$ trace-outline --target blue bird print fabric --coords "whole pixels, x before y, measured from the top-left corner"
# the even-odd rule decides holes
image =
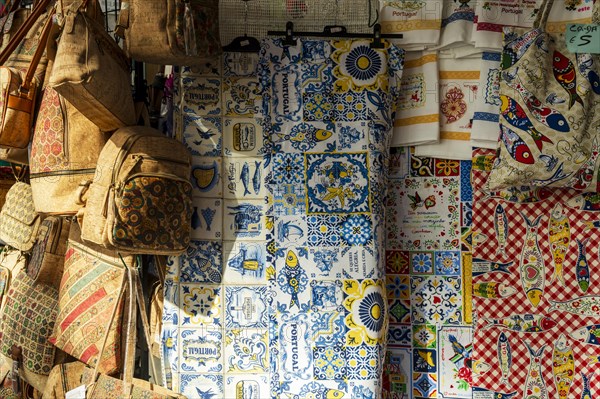
[[[267,182],[272,201],[273,240],[268,244],[274,258],[273,295],[269,342],[272,397],[305,399],[312,398],[381,398],[381,382],[387,326],[387,303],[385,291],[385,225],[384,200],[387,184],[388,152],[405,53],[387,42],[383,49],[371,48],[369,40],[335,41],[298,39],[297,45],[285,46],[277,39],[263,41],[258,72],[262,95],[265,134],[270,144],[271,175]]]

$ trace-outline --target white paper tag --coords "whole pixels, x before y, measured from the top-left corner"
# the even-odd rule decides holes
[[[86,395],[86,387],[85,385],[81,385],[74,389],[67,392],[66,391],[65,399],[85,399]]]

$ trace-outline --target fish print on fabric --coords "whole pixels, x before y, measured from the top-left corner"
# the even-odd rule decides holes
[[[572,347],[568,346],[566,336],[562,333],[554,344],[553,357],[552,355],[553,373],[554,382],[560,399],[567,399],[573,382],[575,366]]]
[[[513,126],[526,132],[532,137],[539,151],[542,151],[544,142],[552,144],[553,142],[547,137],[534,127],[532,122],[527,115],[524,109],[512,98],[504,95],[500,95],[501,104],[500,111],[505,120]]]
[[[572,197],[567,201],[567,205],[572,208],[580,210],[596,212],[600,212],[600,193],[589,192],[587,193],[583,193]]]
[[[509,43],[506,43],[503,49],[501,61],[501,68],[505,70],[516,64],[527,51],[533,43],[537,43],[539,47],[544,39],[541,30],[537,29],[529,32],[524,36],[519,38]]]
[[[576,330],[570,333],[570,337],[577,341],[582,342],[588,344],[600,346],[600,324],[594,324]]]
[[[523,85],[523,83],[516,73],[515,74],[512,76],[507,73],[504,74],[505,80],[507,84],[518,92],[524,101],[526,106],[533,116],[541,123],[554,130],[565,133],[571,131],[567,120],[561,113],[549,107],[543,105],[541,101]]]
[[[556,301],[550,300],[551,306],[549,311],[561,311],[577,315],[584,316],[596,317],[600,316],[600,296],[585,296],[565,301]]]
[[[511,269],[515,262],[509,262],[505,263],[495,262],[483,259],[474,258],[472,260],[472,276],[475,277],[483,275],[490,273],[495,272],[501,273],[509,275],[512,273],[510,269]]]
[[[585,76],[589,82],[594,93],[600,95],[600,77],[596,71],[591,67],[593,67],[594,59],[591,54],[587,53],[576,53],[576,58],[579,70],[583,76]]]
[[[576,238],[576,242],[578,247],[578,254],[575,273],[580,290],[584,293],[586,293],[589,287],[590,283],[590,273],[589,266],[586,253],[586,245],[590,238],[587,238],[582,241]]]
[[[594,173],[594,169],[600,152],[600,148],[598,140],[596,135],[592,141],[592,145],[591,152],[590,156],[566,183],[567,186],[579,190],[585,190],[589,186],[592,181]]]
[[[539,224],[542,216],[538,216],[534,221],[530,221],[525,214],[521,212],[522,217],[527,226],[527,232],[523,244],[520,261],[520,272],[522,287],[528,299],[533,306],[537,307],[543,297],[545,282],[545,268],[544,259],[537,240]]]
[[[514,131],[507,127],[503,125],[500,126],[501,130],[500,139],[502,141],[510,155],[514,160],[520,163],[527,164],[533,164],[535,160],[531,151],[525,142]]]
[[[571,241],[570,224],[568,219],[561,204],[558,202],[552,210],[548,224],[548,237],[554,265],[554,271],[550,280],[551,283],[557,280],[563,287],[565,286],[564,273],[564,265],[565,257]]]
[[[542,368],[542,356],[546,348],[545,344],[537,351],[533,349],[527,341],[523,341],[529,352],[530,363],[527,377],[524,389],[524,397],[530,399],[548,399],[548,391],[543,377]]]
[[[514,203],[534,203],[546,200],[547,199],[552,196],[552,191],[547,188],[538,188],[526,186],[519,187],[511,187],[501,190],[486,192],[484,194],[484,199],[491,198],[505,200],[503,201]]]
[[[497,241],[498,245],[497,254],[503,253],[505,250],[509,232],[508,227],[508,219],[505,211],[502,205],[498,204],[496,208],[495,216],[494,221],[494,227]]]
[[[503,331],[498,337],[497,350],[498,359],[500,367],[502,373],[502,377],[500,383],[510,385],[509,379],[510,373],[510,369],[512,365],[512,356],[510,344],[506,335]]]
[[[583,388],[582,393],[580,399],[593,399],[593,398],[590,387],[590,379],[594,373],[584,374],[582,371],[580,374],[582,378],[583,382]]]
[[[308,282],[308,279],[305,271],[300,266],[298,257],[295,252],[289,249],[285,261],[285,266],[281,271],[278,280],[281,288],[287,291],[287,292],[291,297],[289,308],[290,309],[295,306],[299,308],[299,301],[298,297],[299,293],[305,290]]]
[[[553,56],[553,72],[556,80],[569,95],[569,110],[577,102],[583,106],[584,104],[582,99],[577,92],[576,70],[572,62],[563,54],[555,49]]]
[[[548,316],[539,314],[512,314],[514,315],[499,319],[492,319],[482,318],[483,323],[482,329],[487,329],[495,327],[502,329],[507,329],[512,331],[528,333],[535,333],[547,331],[554,328],[557,324],[556,320]]]
[[[494,299],[505,298],[514,295],[519,291],[517,289],[504,283],[491,281],[489,282],[481,282],[473,284],[473,295],[478,297],[490,299]]]

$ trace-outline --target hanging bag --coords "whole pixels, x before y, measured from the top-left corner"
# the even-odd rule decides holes
[[[35,106],[40,83],[34,76],[41,57],[45,50],[45,43],[48,37],[52,24],[51,12],[44,27],[36,50],[26,72],[14,67],[4,66],[9,54],[11,47],[10,43],[0,56],[0,78],[0,86],[6,88],[0,97],[0,147],[19,149],[25,149],[29,145],[34,118]],[[21,36],[17,33],[11,42],[20,40]],[[29,17],[34,18],[36,12]]]
[[[575,54],[568,51],[564,34],[552,34],[544,30],[554,0],[544,0],[538,12],[533,29],[515,28],[505,28],[500,81],[500,119],[497,157],[485,188],[492,190],[524,185],[537,186],[566,187],[584,191],[598,191],[600,187],[597,182],[600,147],[600,114],[597,110],[600,103],[600,57],[592,54]]]
[[[219,17],[219,9],[218,0],[129,0],[121,2],[121,10],[116,32],[125,39],[124,43],[125,49],[129,56],[135,60],[162,65],[178,65],[189,66],[202,65],[206,63],[206,58],[221,55],[221,49],[218,25]]]
[[[130,63],[123,51],[100,24],[88,13],[88,0],[84,0],[79,4],[75,3],[67,9],[60,21],[62,29],[50,78],[48,85],[53,88],[103,131],[112,131],[125,126],[136,125],[135,114],[130,82]],[[96,10],[95,6],[90,9]]]
[[[0,213],[0,240],[12,247],[20,250],[26,252],[30,251],[34,245],[42,218],[35,210],[32,195],[31,186],[23,182],[19,181],[12,186],[6,196],[5,202]]]
[[[27,266],[27,273],[30,278],[39,283],[51,285],[58,289],[59,284],[63,273],[66,248],[71,224],[71,219],[58,216],[47,216],[41,224],[36,241],[32,249],[31,257]]]
[[[55,326],[49,341],[70,355],[93,367],[97,365],[100,372],[110,374],[120,371],[122,362],[121,349],[121,331],[123,308],[123,296],[125,276],[125,269],[119,255],[98,246],[82,244],[80,237],[80,231],[76,223],[72,223],[65,256],[64,269],[59,291],[59,312]],[[127,267],[134,267],[135,261],[133,257],[124,257]],[[105,340],[107,349],[102,352],[101,349]],[[109,325],[106,323],[114,317],[115,321]]]
[[[186,397],[161,386],[133,377],[134,365],[134,355],[136,343],[135,319],[136,303],[139,308],[139,313],[143,328],[142,328],[149,350],[151,346],[149,331],[149,326],[143,294],[141,292],[141,283],[136,270],[128,268],[128,281],[130,296],[129,307],[131,311],[127,328],[126,351],[127,355],[122,379],[115,378],[104,374],[100,374],[98,369],[85,368],[82,380],[87,382],[86,399],[186,399]],[[153,375],[157,375],[154,362],[151,361]]]
[[[82,239],[111,249],[115,249],[125,253],[177,255],[183,253],[189,244],[191,228],[192,203],[192,187],[190,181],[191,155],[182,143],[161,134],[156,129],[140,126],[119,129],[113,134],[101,153],[98,162],[96,178],[90,186],[85,206],[78,215],[82,220]]]

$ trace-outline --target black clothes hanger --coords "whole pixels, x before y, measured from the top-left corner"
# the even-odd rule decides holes
[[[347,32],[346,28],[338,25],[326,26],[322,32],[294,32],[293,22],[289,21],[286,24],[286,31],[268,31],[267,34],[273,36],[284,36],[283,41],[283,45],[296,45],[297,41],[294,36],[311,37],[338,38],[373,38],[371,45],[372,48],[383,48],[384,45],[381,40],[382,38],[391,39],[399,39],[403,38],[403,34],[381,34],[381,24],[376,24],[374,25],[372,34],[366,33],[355,33]]]
[[[245,9],[244,26],[244,36],[239,36],[233,39],[229,45],[223,46],[223,50],[227,52],[239,52],[250,53],[254,52],[258,53],[260,50],[260,43],[258,39],[251,37],[247,35],[248,25],[248,0],[240,0],[244,2]]]

